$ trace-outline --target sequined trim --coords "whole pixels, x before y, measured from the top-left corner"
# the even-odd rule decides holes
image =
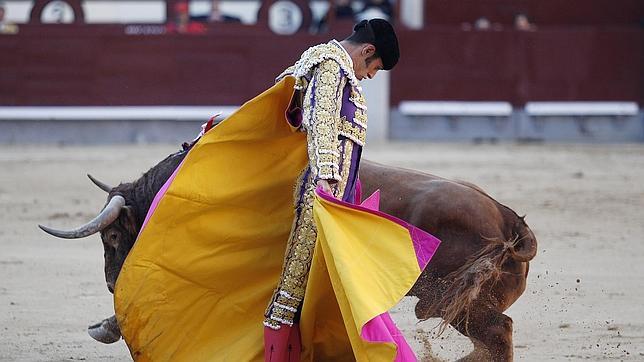
[[[367,127],[367,112],[366,101],[363,94],[362,94],[361,90],[353,88],[350,96],[350,100],[357,108],[354,115],[353,122],[366,129]]]
[[[358,125],[366,129],[367,127],[367,115],[366,111],[361,110],[357,109],[354,115],[353,122]]]
[[[342,71],[352,85],[358,88],[359,82],[355,75],[349,55],[338,45],[329,42],[329,43],[317,45],[310,48],[304,52],[299,60],[292,66],[286,69],[276,80],[280,80],[287,75],[292,75],[298,78],[304,77],[312,71],[318,65],[328,60],[332,60],[339,64]]]
[[[277,83],[287,76],[290,75],[292,75],[295,69],[295,67],[296,66],[292,65],[287,68],[279,75],[276,77],[275,82],[276,83]]]
[[[308,89],[311,73],[314,72],[317,66],[329,60],[333,60],[339,66],[341,73],[345,75],[346,79],[351,85],[351,93],[349,99],[358,109],[354,122],[365,128],[367,127],[367,107],[365,97],[353,70],[352,60],[346,51],[339,42],[333,40],[328,43],[319,45],[312,47],[305,51],[295,65],[289,67],[276,78],[276,82],[287,76],[291,75],[296,78],[295,89],[300,90]]]
[[[326,167],[334,168],[335,169],[339,169],[339,164],[338,166],[337,162],[318,162],[318,165],[321,167],[325,166]]]
[[[343,147],[342,167],[341,174],[343,175],[342,180],[338,184],[334,194],[336,198],[340,198],[344,195],[348,181],[349,176],[352,163],[352,156],[354,145],[352,142],[342,141]]]
[[[293,313],[297,312],[297,307],[292,307],[284,305],[278,302],[275,302],[274,305],[275,306],[282,309],[293,312]]]
[[[330,154],[334,156],[339,157],[340,155],[340,153],[336,151],[332,150],[317,150],[317,154],[319,155]]]
[[[264,325],[265,326],[274,330],[279,330],[281,326],[279,322],[278,321],[274,321],[270,319],[267,318],[263,323]]]
[[[285,291],[281,291],[277,294],[280,296],[285,297],[292,300],[296,300],[298,299],[294,297],[289,294],[289,293]]]
[[[367,110],[366,100],[364,96],[360,87],[352,87],[352,91],[349,100],[358,108],[365,111]]]
[[[338,161],[339,155],[337,151],[338,147],[338,120],[340,116],[341,105],[337,99],[341,99],[341,93],[346,78],[342,77],[339,64],[331,59],[320,64],[305,95],[303,109],[303,125],[308,131],[309,143],[309,156],[311,160],[311,169],[318,179],[323,179],[340,181]]]
[[[366,129],[361,127],[358,125],[351,122],[347,121],[344,116],[340,125],[339,134],[346,137],[360,146],[364,146],[366,139]]]

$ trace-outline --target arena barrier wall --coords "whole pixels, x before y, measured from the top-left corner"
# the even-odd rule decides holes
[[[164,34],[162,25],[136,24],[125,25],[33,24],[20,25],[17,35],[0,35],[0,68],[0,107],[86,106],[186,106],[239,105],[267,88],[279,73],[310,45],[346,35],[351,25],[339,23],[332,33],[314,35],[302,32],[287,36],[278,36],[263,28],[239,24],[230,24],[209,28],[202,34]],[[557,129],[556,118],[539,117],[544,126],[523,124],[534,119],[523,112],[528,102],[631,102],[644,105],[644,68],[640,66],[644,55],[644,30],[638,26],[576,27],[544,26],[533,32],[511,30],[489,31],[465,31],[457,26],[430,26],[420,30],[398,30],[403,56],[398,66],[390,75],[391,87],[389,101],[392,116],[388,134],[396,139],[417,138],[434,139],[434,134],[415,134],[406,136],[405,129],[418,131],[422,122],[417,118],[410,120],[398,107],[405,101],[459,101],[506,102],[512,106],[511,126],[498,116],[485,131],[459,126],[462,134],[450,139],[494,138],[498,139],[549,138],[551,126]],[[636,128],[641,126],[641,116],[629,116],[613,122],[617,130],[623,123],[628,124],[628,137],[606,137],[611,140],[633,140]],[[0,110],[3,127],[0,131],[6,135],[9,123],[31,122],[12,119]],[[4,141],[20,142],[19,130],[12,137],[1,136]],[[576,116],[574,124],[587,124]],[[403,124],[407,121],[416,122],[416,126]],[[453,122],[458,116],[453,116],[445,122]],[[150,115],[150,121],[162,121]],[[587,139],[583,136],[564,139]]]

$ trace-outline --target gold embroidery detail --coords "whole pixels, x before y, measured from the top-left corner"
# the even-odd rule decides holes
[[[279,306],[283,309],[289,310],[289,308],[292,309],[296,309],[299,307],[300,301],[297,299],[292,298],[288,298],[282,295],[278,295],[276,301],[276,302],[282,306]]]
[[[317,45],[310,48],[303,53],[300,59],[296,62],[294,66],[290,67],[278,78],[291,74],[297,78],[305,77],[311,73],[315,67],[327,60],[333,60],[339,65],[343,73],[348,79],[353,86],[360,86],[351,64],[351,60],[345,51],[338,45],[329,42],[329,43]]]
[[[336,161],[337,160],[337,156],[328,153],[326,154],[322,154],[318,156],[318,162],[320,163],[329,164]]]
[[[360,88],[358,87],[352,87],[352,91],[349,100],[358,108],[365,111],[367,110],[366,101],[366,100]]]
[[[285,306],[297,309],[303,300],[305,288],[316,240],[317,232],[312,213],[315,186],[312,173],[305,170],[298,179],[295,198],[297,215],[294,221],[287,245],[287,249],[283,266],[281,278],[265,313],[266,317],[264,324],[273,328],[275,321],[286,324],[292,323],[295,313],[280,306]],[[303,193],[299,193],[304,185]]]
[[[365,129],[367,128],[367,112],[366,101],[362,92],[359,87],[352,87],[350,98],[350,101],[357,107],[352,121]]]
[[[338,161],[339,161],[338,146],[338,123],[341,106],[341,91],[346,80],[341,73],[339,64],[331,59],[321,63],[315,73],[304,98],[303,113],[303,125],[308,130],[310,167],[316,178],[340,180]]]
[[[365,129],[367,128],[367,112],[360,109],[357,109],[354,115],[353,122],[358,125]]]
[[[351,122],[343,121],[340,126],[339,134],[346,137],[360,146],[364,146],[366,139],[366,129],[363,128]]]
[[[352,156],[354,145],[351,141],[343,141],[344,149],[342,161],[342,169],[341,174],[343,175],[342,180],[338,182],[337,187],[334,194],[336,198],[340,198],[344,195],[348,181],[351,166]]]

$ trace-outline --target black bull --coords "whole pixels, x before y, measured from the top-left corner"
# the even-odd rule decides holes
[[[378,189],[382,190],[381,210],[426,230],[443,241],[441,246],[408,294],[419,298],[415,310],[416,318],[423,320],[433,317],[443,318],[443,328],[449,324],[471,339],[475,346],[475,353],[480,357],[482,351],[489,359],[506,361],[513,359],[512,334],[512,319],[502,313],[518,299],[525,289],[530,260],[536,255],[537,240],[523,219],[509,208],[497,202],[475,185],[464,182],[452,181],[428,174],[386,166],[363,160],[360,170],[360,176],[364,191],[367,195]],[[107,205],[95,219],[75,230],[61,231],[41,226],[43,230],[55,236],[66,238],[79,238],[100,232],[105,254],[105,275],[108,288],[112,292],[121,267],[137,236],[154,196],[187,154],[185,150],[169,156],[133,182],[111,187],[89,176],[97,186],[109,193]]]

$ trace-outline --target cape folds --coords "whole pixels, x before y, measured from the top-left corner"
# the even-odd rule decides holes
[[[121,271],[115,290],[115,306],[121,331],[133,357],[136,361],[212,360],[263,361],[263,313],[278,280],[293,216],[293,183],[307,162],[305,134],[292,130],[284,116],[293,94],[294,78],[286,77],[270,89],[245,104],[236,112],[204,135],[156,197],[145,224]],[[302,355],[305,360],[334,359],[407,360],[415,357],[385,312],[406,294],[440,243],[436,238],[374,209],[374,199],[362,206],[347,204],[319,192],[313,208],[319,233],[301,316]]]

